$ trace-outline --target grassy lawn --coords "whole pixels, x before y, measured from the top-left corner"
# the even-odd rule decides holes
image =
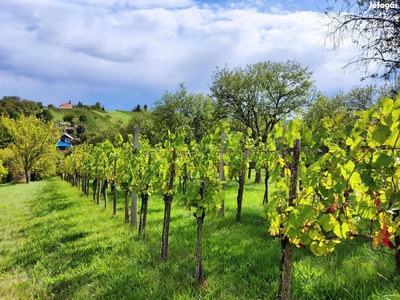
[[[159,261],[163,211],[163,203],[160,197],[150,197],[146,242],[138,240],[136,231],[124,224],[123,197],[119,195],[118,213],[113,217],[111,203],[106,211],[103,205],[94,205],[92,199],[81,194],[77,189],[58,179],[33,183],[27,185],[0,185],[0,299],[275,299],[277,290],[280,241],[269,236],[267,222],[260,217],[263,185],[247,184],[245,191],[241,224],[235,222],[236,206],[236,184],[232,181],[228,186],[225,218],[205,218],[203,237],[203,263],[207,281],[205,286],[199,288],[194,281],[196,240],[196,229],[195,218],[176,200],[173,204],[170,234],[169,261],[163,264]],[[394,257],[383,249],[371,250],[370,241],[354,240],[340,244],[330,256],[316,258],[308,249],[295,251],[292,285],[292,299],[400,299],[400,279],[395,273]]]

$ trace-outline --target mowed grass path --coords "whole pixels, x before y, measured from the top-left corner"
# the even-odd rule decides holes
[[[137,230],[131,230],[123,221],[123,198],[120,194],[118,214],[113,217],[111,206],[105,211],[104,205],[97,205],[69,184],[58,179],[33,183],[27,185],[0,185],[0,299],[275,299],[277,290],[280,241],[269,236],[267,223],[260,216],[262,192],[262,185],[250,184],[246,186],[242,223],[235,223],[236,203],[236,183],[228,184],[226,218],[206,218],[204,227],[203,260],[207,281],[205,286],[198,287],[194,280],[196,231],[195,218],[175,199],[173,205],[170,236],[169,261],[162,264],[159,259],[163,212],[163,203],[160,197],[150,198],[146,241],[137,240]],[[352,241],[341,244],[330,256],[316,257],[307,250],[295,250],[292,286],[293,299],[400,299],[400,280],[396,275],[393,256],[382,249],[371,251],[370,242]]]

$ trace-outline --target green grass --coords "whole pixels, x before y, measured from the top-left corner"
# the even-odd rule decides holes
[[[123,196],[119,195],[118,211],[116,216],[112,215],[111,204],[109,209],[93,204],[92,197],[88,198],[67,183],[56,179],[42,182],[33,182],[28,185],[0,185],[0,299],[275,299],[277,290],[280,241],[269,236],[267,222],[260,217],[263,185],[250,184],[246,185],[241,224],[235,222],[237,185],[233,182],[228,184],[225,218],[205,218],[203,237],[203,263],[207,281],[205,286],[199,288],[194,281],[196,231],[195,218],[175,200],[173,205],[170,235],[169,260],[163,264],[159,262],[163,212],[163,203],[160,197],[150,198],[146,241],[138,240],[136,231],[130,229],[123,221]],[[292,299],[400,299],[400,280],[395,271],[394,258],[382,249],[371,251],[370,242],[357,241],[343,242],[330,256],[316,257],[307,250],[295,250],[292,286]]]
[[[54,120],[64,121],[63,120],[64,115],[61,111],[61,110],[56,111],[52,110],[49,111],[52,113]]]
[[[106,112],[114,119],[118,121],[120,121],[125,125],[127,125],[129,121],[134,113],[134,112],[123,111],[115,110],[110,110]]]

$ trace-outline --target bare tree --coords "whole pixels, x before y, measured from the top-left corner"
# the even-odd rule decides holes
[[[326,22],[327,30],[325,43],[332,41],[334,50],[338,50],[344,41],[349,39],[359,51],[359,55],[350,60],[346,66],[354,65],[360,70],[364,71],[363,80],[367,77],[389,79],[398,77],[398,71],[400,67],[400,4],[399,0],[386,1],[384,0],[379,1],[351,0],[326,0],[328,6],[325,10],[325,15],[328,17]]]

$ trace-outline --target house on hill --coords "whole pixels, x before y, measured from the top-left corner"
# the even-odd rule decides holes
[[[57,143],[57,149],[62,150],[66,150],[70,148],[71,147],[71,143],[74,138],[67,133],[64,133],[61,137]]]
[[[70,100],[68,103],[63,103],[58,107],[61,108],[72,108],[72,105]]]

